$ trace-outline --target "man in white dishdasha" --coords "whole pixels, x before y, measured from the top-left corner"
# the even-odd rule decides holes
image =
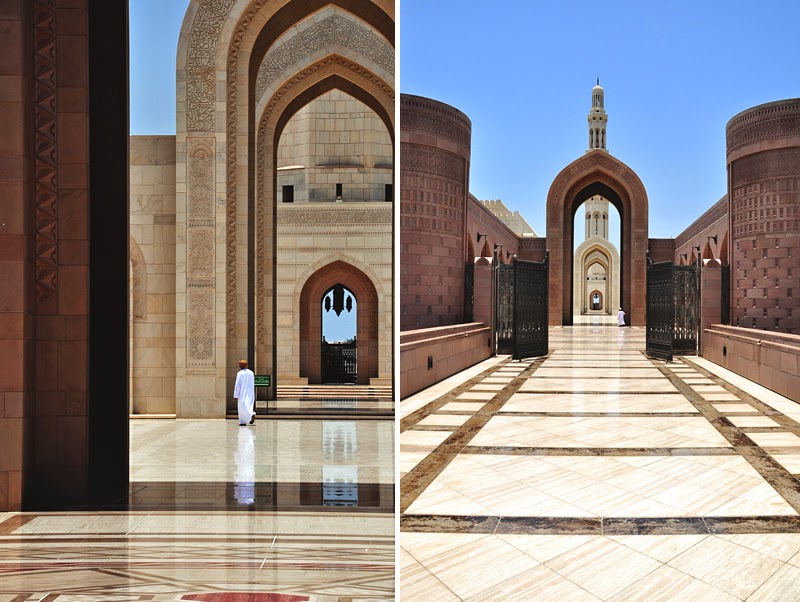
[[[243,359],[238,362],[240,369],[235,382],[234,396],[238,401],[238,406],[239,426],[246,426],[248,423],[253,425],[255,418],[255,396],[254,373],[248,369],[248,361]]]

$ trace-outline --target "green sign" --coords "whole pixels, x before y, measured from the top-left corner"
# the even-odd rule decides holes
[[[256,387],[262,386],[269,387],[271,383],[271,375],[254,375],[254,383]]]

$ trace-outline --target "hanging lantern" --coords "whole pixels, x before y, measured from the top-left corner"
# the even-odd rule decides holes
[[[331,299],[329,294],[325,298],[324,303],[324,307],[326,312],[329,312],[331,308]]]
[[[351,313],[353,306],[353,297],[350,295],[348,295],[346,301],[346,310]]]
[[[344,308],[344,299],[345,289],[340,283],[334,286],[332,291],[333,295],[333,308],[337,316],[341,316],[340,315]]]

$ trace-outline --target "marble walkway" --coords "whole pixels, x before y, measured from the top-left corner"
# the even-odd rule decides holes
[[[639,600],[800,600],[800,406],[698,357],[685,357],[667,364],[644,357],[644,329],[597,324],[551,328],[549,356],[516,363],[506,356],[491,359],[403,401],[399,408],[401,489],[400,592],[402,601]]]
[[[350,602],[354,600],[393,600],[395,575],[394,421],[258,420],[253,427],[240,427],[233,420],[135,420],[131,422],[131,495],[108,508],[92,512],[0,513],[0,602],[48,601],[53,602],[163,600],[197,600],[210,602]]]

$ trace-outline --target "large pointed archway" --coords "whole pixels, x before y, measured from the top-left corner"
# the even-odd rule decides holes
[[[600,195],[614,205],[620,214],[621,226],[620,271],[620,304],[628,317],[630,325],[641,326],[645,324],[646,271],[646,256],[648,241],[648,202],[645,189],[637,174],[621,161],[601,149],[589,152],[563,169],[554,180],[548,193],[547,204],[547,246],[550,252],[549,325],[569,325],[573,323],[573,264],[574,216],[579,206],[592,195]]]

